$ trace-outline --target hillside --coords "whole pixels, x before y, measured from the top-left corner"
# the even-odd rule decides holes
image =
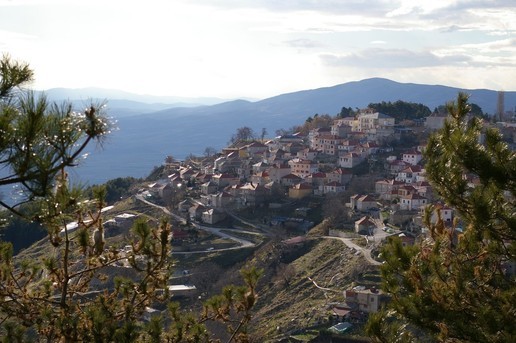
[[[339,241],[320,238],[315,238],[299,246],[291,247],[284,247],[288,253],[284,253],[283,261],[278,265],[269,259],[269,263],[263,263],[267,271],[264,282],[264,286],[259,290],[260,297],[254,319],[255,327],[253,332],[265,341],[270,341],[296,333],[298,329],[328,325],[331,313],[331,305],[342,303],[345,299],[343,294],[344,290],[353,286],[353,282],[371,272],[375,273],[375,268],[368,265],[364,259],[355,255],[352,250],[346,247]],[[261,249],[260,254],[271,253],[265,249]],[[259,254],[254,260],[260,259]]]
[[[90,155],[78,172],[78,176],[84,181],[91,183],[100,183],[119,176],[144,177],[153,166],[160,165],[166,155],[171,155],[181,160],[189,154],[201,155],[207,146],[211,146],[218,150],[225,146],[236,129],[243,126],[248,126],[258,133],[265,127],[269,137],[274,136],[275,131],[282,128],[286,129],[304,122],[306,118],[317,113],[334,115],[340,112],[341,107],[362,108],[373,102],[401,100],[423,104],[432,109],[454,99],[461,89],[436,85],[424,85],[394,82],[386,79],[374,78],[335,86],[289,93],[254,102],[243,100],[230,101],[210,106],[190,107],[175,107],[154,112],[148,111],[144,114],[127,116],[118,116],[115,107],[109,113],[117,120],[116,128],[109,137],[103,149],[96,148],[89,151]],[[471,95],[470,101],[477,104],[487,113],[494,113],[496,105],[497,92],[492,90],[464,90]],[[505,105],[508,110],[516,105],[516,92],[505,92]]]
[[[323,238],[320,225],[309,231],[306,240],[298,244],[288,244],[284,240],[296,232],[277,231],[274,237],[265,238],[261,235],[255,236],[256,247],[236,250],[206,252],[202,254],[185,255],[180,253],[187,247],[181,245],[173,247],[174,253],[176,276],[173,281],[177,285],[183,282],[195,284],[203,295],[210,296],[218,293],[229,283],[239,284],[240,280],[238,270],[245,265],[253,265],[265,271],[258,285],[259,299],[254,312],[250,330],[255,338],[263,342],[274,341],[297,334],[300,328],[313,327],[327,327],[333,324],[329,319],[332,313],[331,306],[344,302],[343,291],[352,287],[357,280],[362,284],[378,285],[377,267],[369,265],[364,258],[338,240]],[[117,203],[104,213],[107,220],[120,214],[127,213],[145,217],[155,223],[163,214],[162,210],[139,201],[133,196]],[[38,260],[57,252],[48,242],[48,238],[44,238],[18,254],[17,260]],[[204,250],[211,246],[218,247],[234,246],[229,242],[205,233],[200,233],[193,245],[189,244],[187,251],[199,249]],[[123,248],[131,232],[127,229],[107,230],[107,247]],[[101,286],[112,285],[113,277],[122,273],[127,277],[138,277],[121,266],[112,266],[102,272],[107,276]],[[185,309],[199,311],[199,304],[195,296],[177,299]],[[189,270],[187,277],[182,275],[182,270]],[[180,228],[179,223],[174,223],[174,228]]]

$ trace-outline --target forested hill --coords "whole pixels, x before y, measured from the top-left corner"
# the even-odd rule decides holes
[[[394,102],[387,102],[383,101],[380,103],[371,103],[367,106],[373,109],[378,112],[383,113],[390,116],[395,118],[397,122],[408,119],[420,119],[424,118],[428,116],[432,113],[430,109],[426,106],[422,104],[407,102],[399,100]]]

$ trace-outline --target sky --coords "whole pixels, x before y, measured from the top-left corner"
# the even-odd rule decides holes
[[[0,52],[9,54],[12,58],[29,63],[35,72],[34,89],[99,87],[143,94],[192,97],[249,98],[261,99],[289,92],[330,86],[373,77],[382,77],[401,82],[444,85],[469,89],[487,88],[497,90],[516,91],[516,2],[512,0],[463,0],[365,0],[167,0],[125,1],[109,0],[0,0]]]

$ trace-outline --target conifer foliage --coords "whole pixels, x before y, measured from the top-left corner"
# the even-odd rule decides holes
[[[37,97],[22,87],[33,78],[29,65],[14,62],[6,55],[0,62],[0,168],[4,174],[0,174],[0,186],[13,185],[19,186],[23,193],[21,202],[13,205],[0,200],[0,205],[14,214],[39,223],[48,231],[44,258],[22,260],[13,254],[12,243],[0,242],[0,337],[7,342],[43,341],[52,342],[207,342],[213,340],[205,324],[210,321],[223,322],[231,342],[248,342],[246,327],[251,318],[251,310],[257,299],[255,288],[260,271],[252,268],[242,271],[244,285],[227,287],[221,295],[207,301],[200,316],[186,314],[170,301],[168,283],[171,273],[172,262],[170,252],[171,226],[166,219],[153,228],[144,220],[135,221],[128,243],[132,249],[124,250],[106,246],[105,242],[102,209],[105,205],[106,187],[93,187],[93,198],[85,199],[82,190],[71,185],[67,176],[68,168],[75,166],[86,146],[95,140],[100,141],[109,131],[110,125],[100,106],[91,105],[82,113],[73,112],[71,104],[56,105],[48,103],[44,96]],[[148,323],[144,321],[146,307],[159,303],[168,309]],[[125,267],[114,271],[122,263]]]
[[[452,226],[445,225],[438,212],[428,207],[424,219],[429,231],[429,237],[414,247],[403,247],[398,239],[391,240],[382,251],[386,261],[382,267],[383,289],[392,295],[392,302],[386,311],[372,317],[368,324],[368,332],[379,342],[401,341],[486,342],[513,342],[516,337],[516,327],[513,322],[516,315],[516,287],[514,274],[516,227],[516,155],[503,141],[497,129],[484,129],[480,118],[468,119],[469,109],[467,94],[460,93],[456,102],[446,105],[451,118],[444,127],[430,138],[426,152],[426,171],[429,179],[440,197],[458,213]],[[431,220],[433,212],[437,214],[437,220]]]
[[[20,211],[21,208],[16,206],[28,202],[38,201],[55,194],[59,179],[61,183],[67,182],[65,168],[76,165],[88,144],[92,141],[101,142],[110,129],[110,122],[103,113],[103,106],[93,104],[81,112],[75,112],[70,103],[57,104],[49,102],[44,95],[38,96],[22,87],[32,81],[33,73],[27,64],[12,61],[8,55],[4,55],[0,61],[0,167],[2,171],[0,179],[0,186],[16,185],[19,190],[18,204],[11,204],[0,200],[0,205],[14,212]],[[38,216],[45,215],[38,212]]]

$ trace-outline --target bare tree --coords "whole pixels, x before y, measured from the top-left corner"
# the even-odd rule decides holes
[[[324,217],[328,220],[331,225],[338,225],[344,222],[349,219],[349,209],[345,205],[345,198],[341,195],[327,195],[325,201],[323,202],[322,209]]]
[[[262,128],[260,138],[263,144],[264,139],[267,134],[267,130],[266,128]]]
[[[255,134],[253,130],[249,127],[245,126],[237,129],[236,132],[231,138],[230,143],[234,144],[251,140],[255,138]]]
[[[167,164],[171,164],[175,162],[175,158],[171,155],[168,155],[165,159],[165,163]]]
[[[206,157],[210,157],[216,154],[217,152],[217,150],[213,147],[209,146],[205,148],[204,152],[204,156]]]
[[[296,271],[295,267],[291,264],[286,264],[282,263],[280,264],[279,264],[276,271],[276,275],[274,279],[280,287],[288,288],[295,277],[296,275]]]

